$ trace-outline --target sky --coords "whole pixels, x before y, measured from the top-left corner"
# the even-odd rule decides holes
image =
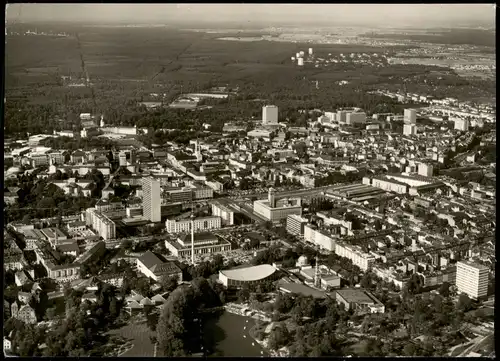
[[[464,25],[495,26],[495,9],[493,4],[296,4],[196,4],[9,4],[7,8],[7,21],[23,22],[41,21],[102,22],[109,24],[117,22],[128,22],[136,24],[152,22],[165,24],[181,22],[193,23],[211,21],[225,22],[254,23],[260,21],[277,26],[283,23],[316,23],[336,25],[383,25],[406,26],[460,26]]]

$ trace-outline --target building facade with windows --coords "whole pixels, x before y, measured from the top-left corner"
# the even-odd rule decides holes
[[[221,217],[221,220],[222,224],[227,225],[234,225],[234,211],[230,208],[220,202],[216,201],[214,201],[211,205],[212,211],[212,215],[215,216]]]
[[[101,237],[105,240],[116,239],[116,226],[115,222],[110,219],[109,217],[93,208],[89,208],[86,212],[86,224],[92,227],[97,233]]]
[[[143,216],[152,222],[161,222],[161,194],[160,181],[151,177],[147,177],[142,180],[143,200]]]
[[[194,255],[221,253],[231,251],[231,243],[227,241],[220,239],[215,235],[208,232],[194,233]],[[167,240],[164,242],[166,247],[174,256],[183,258],[191,257],[192,247],[191,233],[180,236],[177,240],[173,241]]]
[[[293,214],[301,216],[302,212],[301,199],[299,198],[289,198],[277,200],[275,194],[275,190],[271,188],[268,193],[268,200],[256,200],[253,205],[253,209],[254,213],[272,222],[278,222],[284,219]]]
[[[221,217],[215,216],[209,217],[201,217],[193,219],[193,224],[195,231],[200,231],[213,229],[217,229],[221,228]],[[166,229],[168,233],[181,233],[186,232],[186,233],[191,231],[191,219],[187,219],[183,220],[166,220]]]
[[[457,262],[456,284],[459,293],[464,293],[474,299],[478,299],[487,296],[488,291],[489,273],[488,267],[478,264],[466,261]]]
[[[292,214],[287,216],[286,223],[286,228],[287,232],[291,234],[299,237],[303,237],[304,235],[304,228],[308,221],[307,219],[295,214]]]

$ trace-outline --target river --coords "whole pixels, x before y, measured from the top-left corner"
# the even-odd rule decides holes
[[[210,345],[213,350],[208,357],[217,357],[221,356],[228,357],[242,357],[246,356],[251,357],[268,356],[268,353],[256,342],[249,336],[249,329],[255,324],[255,320],[249,317],[241,316],[224,311],[216,315],[211,315],[204,321],[204,339],[206,345]]]

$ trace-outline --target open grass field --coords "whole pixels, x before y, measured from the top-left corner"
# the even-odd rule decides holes
[[[133,89],[147,92],[152,89],[167,88],[184,83],[195,82],[201,86],[212,81],[230,83],[246,81],[251,78],[288,77],[298,70],[290,61],[290,57],[300,50],[306,49],[309,44],[264,41],[256,42],[245,42],[217,40],[222,34],[210,34],[197,32],[179,31],[166,28],[109,28],[82,27],[65,29],[72,36],[66,37],[22,36],[16,35],[7,37],[5,62],[6,68],[6,91],[23,88],[38,82],[53,88],[62,86],[60,76],[71,76],[75,79],[83,77],[82,57],[91,80],[98,88],[103,81],[114,82],[131,82],[125,86],[125,92]],[[339,45],[319,45],[314,47],[318,52],[337,53],[349,51],[377,51],[377,48]]]
[[[275,103],[282,109],[293,107],[332,107],[347,98],[358,104],[370,89],[393,87],[398,90],[405,78],[408,84],[414,84],[414,78],[441,69],[432,66],[412,65],[377,67],[367,64],[340,63],[316,68],[311,63],[301,68],[291,62],[292,55],[313,45],[315,56],[326,58],[329,54],[398,51],[399,48],[383,48],[361,45],[300,43],[272,41],[226,41],[219,38],[241,36],[234,30],[212,33],[190,31],[164,27],[104,27],[64,24],[49,24],[47,30],[65,32],[67,37],[8,35],[6,41],[5,68],[5,85],[7,102],[16,100],[36,106],[47,106],[47,113],[74,118],[81,112],[105,113],[112,123],[131,124],[141,117],[136,104],[148,100],[151,93],[164,94],[164,103],[172,102],[182,93],[202,92],[215,86],[239,87],[241,97],[245,99],[261,98]],[[487,97],[491,91],[468,85],[427,89],[427,85],[417,80],[414,91],[438,96],[442,93],[460,98]],[[222,119],[231,106],[235,115],[249,117],[260,107],[250,102],[239,100],[230,104],[214,105],[213,113]],[[87,73],[91,86],[70,86],[84,83]],[[349,84],[339,88],[337,81],[347,80]],[[22,29],[7,29],[22,33]],[[320,89],[315,88],[318,80]]]

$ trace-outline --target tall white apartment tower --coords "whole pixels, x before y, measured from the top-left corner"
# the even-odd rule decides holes
[[[487,296],[488,289],[489,271],[488,267],[478,264],[466,261],[457,262],[456,284],[459,293],[466,293],[470,298],[476,299]]]
[[[274,105],[267,105],[262,108],[262,122],[264,125],[277,124],[278,124],[278,107]]]
[[[416,124],[416,110],[414,109],[405,109],[404,112],[404,123],[409,124]]]
[[[469,130],[469,120],[467,119],[456,119],[454,122],[454,129],[466,132]]]
[[[161,222],[161,194],[160,181],[155,179],[152,177],[146,177],[142,179],[143,197],[143,214],[146,218],[152,222]]]

